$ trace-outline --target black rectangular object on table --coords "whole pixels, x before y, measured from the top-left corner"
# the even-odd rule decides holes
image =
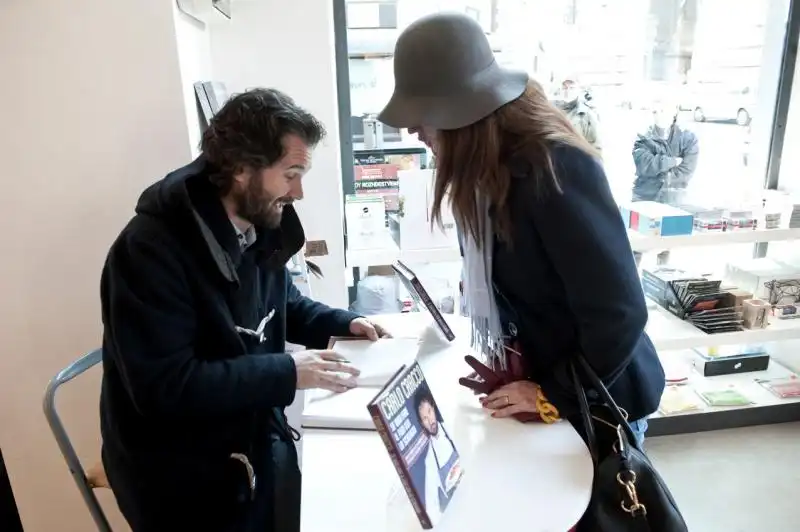
[[[764,371],[768,369],[770,358],[769,354],[762,354],[760,355],[749,355],[706,360],[699,358],[695,361],[695,369],[705,377],[709,377],[736,374],[748,372],[753,372]]]
[[[734,345],[715,348],[717,352],[713,355],[709,354],[711,348],[697,348],[693,350],[697,355],[693,363],[694,368],[705,377],[709,377],[763,371],[768,369],[770,361],[770,354],[761,345]]]
[[[435,304],[413,271],[401,261],[397,260],[392,266],[393,269],[415,300],[426,308],[433,318],[437,326],[448,341],[453,341],[455,336],[441,312]]]

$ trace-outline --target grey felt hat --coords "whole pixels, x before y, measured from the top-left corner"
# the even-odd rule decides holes
[[[438,13],[417,20],[401,33],[396,44],[394,58],[395,90],[390,100],[377,119],[390,126],[404,128],[426,125],[438,129],[457,129],[479,121],[504,105],[518,98],[524,92],[528,79],[528,73],[506,69],[497,64],[489,42],[480,25],[465,15],[454,13]]]

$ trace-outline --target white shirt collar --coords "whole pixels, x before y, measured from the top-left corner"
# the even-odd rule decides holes
[[[247,230],[243,232],[236,224],[232,222],[240,247],[242,251],[246,250],[249,247],[256,241],[257,237],[256,231],[254,226],[250,225]]]

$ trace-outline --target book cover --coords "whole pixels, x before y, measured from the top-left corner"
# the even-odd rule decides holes
[[[405,286],[415,300],[426,308],[433,318],[437,326],[447,340],[451,341],[455,339],[455,336],[444,317],[427,292],[413,271],[401,261],[397,260],[392,266],[393,269]]]
[[[421,524],[424,529],[430,529],[434,527],[447,507],[462,477],[463,472],[458,451],[448,432],[444,421],[419,364],[415,362],[400,370],[384,389],[369,403],[368,410]]]

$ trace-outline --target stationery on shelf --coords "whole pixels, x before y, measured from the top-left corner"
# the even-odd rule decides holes
[[[796,375],[792,375],[789,377],[770,379],[756,379],[756,382],[780,399],[787,399],[800,398],[800,380]]]
[[[419,364],[415,362],[400,370],[369,404],[367,409],[386,448],[406,493],[423,528],[430,529],[434,527],[445,510],[454,494],[463,474],[459,454],[450,436],[432,393]]]
[[[694,390],[687,386],[676,386],[667,386],[662,396],[659,407],[660,413],[664,415],[671,415],[681,413],[697,411],[702,408],[702,404]]]
[[[422,285],[415,273],[406,265],[401,261],[397,260],[392,266],[393,269],[412,296],[418,303],[424,306],[433,318],[438,328],[444,337],[450,342],[454,340],[455,336],[441,312],[435,304],[426,290]]]
[[[710,406],[715,407],[723,407],[746,406],[754,403],[750,399],[735,387],[732,386],[728,388],[712,389],[697,392],[703,400]]]
[[[678,318],[685,320],[704,332],[710,334],[741,331],[743,327],[742,308],[730,305],[734,298],[728,290],[723,288],[721,280],[694,274],[681,270],[667,267],[660,267],[653,270],[644,270],[642,274],[642,284],[645,294]]]

